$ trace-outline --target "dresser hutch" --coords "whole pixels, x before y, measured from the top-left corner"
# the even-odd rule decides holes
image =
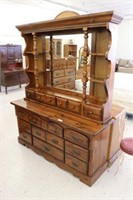
[[[21,88],[21,84],[25,84],[27,82],[27,78],[24,71],[23,67],[22,58],[22,49],[21,45],[7,44],[5,45],[0,45],[0,53],[1,61],[0,59],[1,64],[0,69],[0,92],[1,90],[1,86],[4,86],[6,94],[7,94],[7,88],[11,86],[19,85]]]
[[[107,12],[98,13],[69,17],[57,18],[52,20],[17,26],[17,29],[21,32],[26,44],[24,55],[26,59],[27,66],[25,71],[29,79],[29,83],[25,89],[25,98],[11,102],[15,107],[18,123],[19,136],[18,139],[19,143],[28,147],[48,160],[54,163],[61,168],[72,173],[73,175],[78,177],[81,181],[90,186],[98,179],[101,175],[116,159],[120,153],[119,145],[121,140],[124,128],[125,111],[120,107],[112,104],[113,86],[115,66],[115,55],[117,32],[117,26],[123,19],[112,11]],[[83,48],[82,92],[77,91],[74,86],[75,80],[76,60],[76,56],[69,56],[62,58],[53,59],[53,42],[54,36],[68,35],[70,34],[82,34],[84,39]],[[46,43],[46,37],[49,37],[50,46],[49,57],[47,60]],[[91,33],[91,46],[88,46],[88,38]],[[89,67],[90,71],[88,74],[88,65],[87,61],[89,55],[90,60]],[[65,79],[68,79],[69,86],[65,86]],[[87,87],[87,82],[89,82],[89,93]]]

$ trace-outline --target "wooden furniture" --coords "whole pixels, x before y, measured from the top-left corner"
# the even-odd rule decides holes
[[[16,45],[9,44],[5,45],[0,45],[1,62],[1,66],[2,70],[6,69],[5,70],[14,68],[15,67],[22,67],[22,50],[21,45]]]
[[[115,67],[115,59],[114,54],[116,42],[116,33],[117,25],[121,22],[122,18],[111,11],[100,13],[63,18],[25,25],[17,26],[25,40],[26,44],[26,48],[24,54],[27,59],[27,65],[26,72],[29,78],[30,82],[26,89],[26,96],[24,99],[12,102],[15,108],[18,121],[19,133],[18,142],[32,149],[39,154],[43,156],[48,160],[53,162],[60,167],[72,173],[85,183],[90,186],[94,183],[107,168],[107,167],[113,163],[120,153],[120,141],[122,137],[124,126],[125,111],[120,107],[112,105],[113,82]],[[64,88],[59,88],[55,86],[57,73],[64,73],[69,67],[68,62],[73,63],[73,58],[55,60],[52,56],[52,43],[53,35],[75,34],[83,33],[84,37],[83,60],[83,73],[82,77],[83,91],[81,92]],[[45,36],[50,36],[50,50],[51,54],[50,61],[47,60],[44,45]],[[90,77],[88,77],[87,67],[88,67],[87,60],[89,53],[91,57],[90,72]],[[92,33],[91,48],[91,52],[89,52],[88,41],[88,33]],[[90,83],[89,94],[87,94],[86,89],[88,80]]]
[[[52,42],[52,48],[53,50],[52,55],[54,59],[58,59],[61,58],[62,52],[62,39],[53,39]],[[49,59],[50,59],[51,54],[50,45],[50,39],[46,38],[45,40],[46,50],[46,58]]]
[[[77,57],[77,45],[71,44],[65,44],[64,47],[64,57],[69,57],[70,56]]]
[[[9,70],[2,70],[1,75],[1,85],[5,87],[5,91],[7,95],[7,88],[11,86],[19,85],[20,89],[21,87],[21,85],[26,83],[27,82],[28,82],[27,76],[26,75],[24,69],[20,68],[19,69]]]
[[[53,86],[58,86],[56,87],[71,89],[75,89],[75,85],[76,71],[76,58],[72,58],[64,59],[66,58],[62,58],[60,59],[53,59],[53,83],[52,81]],[[51,60],[47,60],[46,62],[47,68],[47,70],[51,68]]]
[[[7,88],[11,86],[19,85],[21,88],[21,84],[22,84],[26,83],[27,79],[26,75],[24,72],[22,65],[22,52],[21,45],[13,45],[7,44],[9,45],[0,45],[1,64],[0,71],[0,92],[1,90],[1,86],[4,86],[6,94],[7,94]]]

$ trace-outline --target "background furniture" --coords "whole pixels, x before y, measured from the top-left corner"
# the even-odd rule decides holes
[[[64,44],[64,57],[69,57],[70,56],[77,57],[77,45],[71,44]]]
[[[133,138],[129,137],[128,138],[124,138],[121,140],[120,147],[122,151],[130,155],[133,155]]]
[[[121,22],[122,18],[111,11],[102,13],[63,18],[31,24],[16,26],[21,31],[26,43],[26,48],[24,53],[27,63],[26,72],[30,81],[26,88],[26,98],[12,102],[15,107],[18,123],[19,133],[18,142],[32,149],[39,154],[43,156],[48,160],[53,162],[58,166],[70,172],[81,179],[81,181],[90,186],[98,179],[108,166],[112,164],[120,154],[120,141],[123,134],[125,115],[124,109],[118,106],[112,105],[113,84],[115,67],[113,54],[115,50],[115,37],[117,25]],[[50,52],[53,52],[52,41],[54,35],[72,34],[73,33],[78,34],[82,33],[84,38],[83,51],[83,58],[82,91],[80,92],[73,89],[69,90],[64,88],[59,88],[54,86],[56,79],[55,75],[57,74],[55,69],[60,67],[60,73],[66,72],[70,66],[68,63],[69,59],[64,60],[60,59],[56,63],[51,54],[50,63],[47,63],[46,54],[46,50],[44,47],[45,35],[50,37]],[[88,65],[88,60],[89,53],[91,57],[90,72],[90,77],[88,77],[87,69]],[[91,48],[91,54],[88,45],[88,35],[92,33]],[[88,79],[90,83],[88,95],[87,88]],[[73,57],[69,60],[73,64]]]
[[[6,94],[7,94],[7,87],[18,85],[22,86],[20,85],[23,84],[27,82],[27,78],[25,73],[24,72],[22,64],[22,50],[21,45],[16,45],[8,44],[6,45],[0,45],[1,64],[0,71],[0,92],[1,90],[1,86],[4,86]]]
[[[68,59],[63,58],[59,59],[53,59],[53,76],[52,74],[53,80],[53,86],[60,87],[60,88],[75,89],[75,85],[76,69],[76,58],[72,57],[70,58],[66,58]],[[51,60],[46,60],[47,66],[47,70],[51,68]]]
[[[118,59],[117,63],[116,64],[116,72],[131,73],[133,74],[133,60],[123,59]]]

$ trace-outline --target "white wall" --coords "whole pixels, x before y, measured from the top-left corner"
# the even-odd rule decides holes
[[[28,0],[26,0],[26,5],[20,4],[16,1],[16,5],[10,0],[11,1],[5,0],[0,0],[0,44],[8,44],[6,43],[15,44],[21,44],[23,49],[25,48],[25,44],[23,38],[22,39],[20,32],[14,27],[17,25],[46,20],[50,19],[54,19],[56,15],[65,10],[66,10],[66,8],[59,6],[52,6],[52,4],[45,4],[45,7],[38,7],[34,5],[32,6],[28,5]],[[132,37],[133,33],[133,19],[126,19],[128,20],[123,20],[121,24],[119,26],[118,34],[118,38],[117,53],[116,58],[122,58],[133,59],[133,41]],[[38,3],[39,5],[39,0]],[[81,40],[80,43],[82,42]]]
[[[131,19],[124,19],[121,23],[118,28],[118,40],[117,49],[116,58],[133,59],[133,18]]]

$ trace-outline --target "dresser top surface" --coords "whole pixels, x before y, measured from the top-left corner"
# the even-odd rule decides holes
[[[92,121],[88,119],[82,118],[82,116],[75,116],[71,114],[57,110],[56,109],[46,105],[41,105],[38,103],[29,101],[22,99],[11,102],[11,104],[26,109],[29,111],[36,113],[38,116],[38,114],[43,117],[47,117],[48,119],[59,123],[59,124],[63,124],[75,129],[78,131],[84,132],[86,134],[90,136],[96,135],[98,133],[103,129],[107,127],[110,123],[112,123],[113,118],[115,119],[119,114],[119,113],[123,112],[123,109],[120,107],[116,106],[115,105],[113,111],[113,116],[114,116],[110,122],[106,124],[102,124],[95,122]]]

